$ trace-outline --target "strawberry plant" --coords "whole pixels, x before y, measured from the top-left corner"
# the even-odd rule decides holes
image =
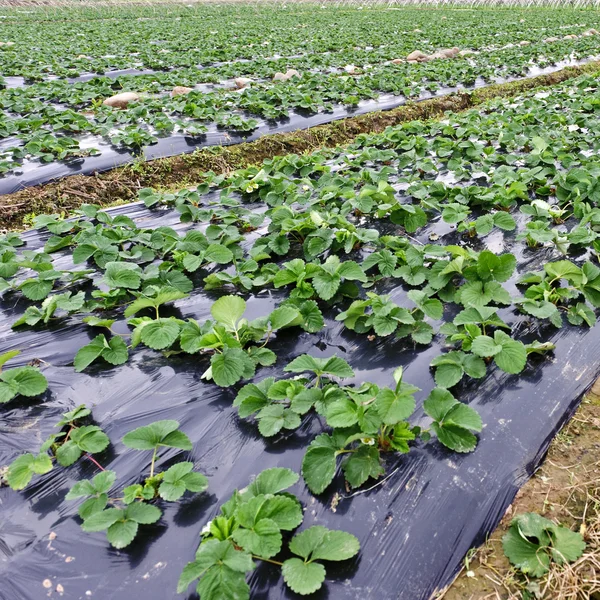
[[[52,470],[54,460],[61,466],[66,467],[70,466],[79,460],[84,454],[88,455],[102,452],[108,447],[110,440],[100,427],[93,425],[85,425],[84,423],[91,413],[83,404],[73,410],[63,414],[63,418],[55,425],[61,431],[50,435],[42,445],[37,455],[29,453],[21,455],[8,466],[7,481],[12,489],[21,490],[28,486],[34,474],[44,474]]]
[[[207,490],[208,481],[204,475],[193,471],[194,465],[190,462],[178,462],[163,472],[155,472],[155,465],[159,448],[173,448],[191,451],[192,445],[187,435],[180,431],[178,421],[164,420],[140,427],[126,434],[122,441],[127,447],[137,450],[152,452],[149,474],[142,483],[131,485],[123,488],[123,498],[110,498],[108,493],[115,484],[117,473],[105,469],[90,480],[83,480],[76,483],[67,494],[66,500],[85,498],[84,502],[79,506],[78,513],[82,521],[82,530],[88,533],[106,531],[107,539],[112,546],[118,549],[128,546],[138,534],[139,526],[153,524],[161,518],[162,512],[160,508],[151,502],[160,499],[170,502],[178,501],[186,491],[197,493]]]
[[[551,561],[561,565],[576,561],[584,552],[586,545],[581,534],[568,529],[534,513],[519,514],[512,520],[509,528],[502,540],[503,550],[509,561],[523,573],[532,577],[540,577],[549,571]]]
[[[7,369],[3,369],[5,364],[20,354],[19,350],[13,350],[0,355],[0,404],[8,402],[18,396],[31,397],[39,396],[47,390],[48,384],[46,378],[36,367],[30,366],[26,366]]]
[[[195,589],[203,600],[222,598],[224,591],[227,595],[241,600],[250,598],[250,590],[245,577],[257,567],[255,561],[261,560],[280,567],[284,581],[291,590],[302,595],[312,594],[321,588],[326,578],[326,570],[321,561],[344,561],[353,558],[359,551],[360,546],[357,538],[350,533],[328,529],[322,526],[312,526],[293,536],[288,545],[288,552],[293,555],[282,562],[274,559],[283,551],[283,534],[296,529],[302,523],[304,516],[301,504],[293,494],[285,491],[297,482],[299,476],[287,468],[272,468],[261,472],[249,486],[240,491],[236,490],[231,498],[221,506],[220,511],[202,530],[202,539],[193,562],[188,563],[182,572],[178,585],[178,593],[185,592],[191,583],[198,581]]]

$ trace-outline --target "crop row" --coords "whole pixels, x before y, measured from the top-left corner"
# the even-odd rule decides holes
[[[364,135],[344,150],[325,150],[306,156],[287,155],[227,176],[210,175],[198,190],[167,193],[143,190],[139,197],[156,216],[179,213],[180,226],[144,227],[127,216],[84,205],[73,219],[43,214],[34,221],[45,241],[42,249],[29,249],[19,234],[3,235],[0,252],[0,291],[20,314],[13,324],[16,337],[23,327],[41,329],[59,321],[88,326],[92,339],[73,356],[73,369],[116,368],[130,360],[140,345],[169,357],[192,355],[206,367],[201,377],[223,388],[236,387],[235,405],[240,419],[252,419],[263,438],[284,439],[310,420],[319,419],[323,429],[306,448],[301,471],[306,486],[316,495],[337,484],[338,468],[353,489],[383,476],[386,453],[404,454],[417,444],[439,443],[456,452],[474,451],[483,423],[475,410],[459,401],[463,384],[497,369],[515,376],[554,348],[547,340],[558,327],[593,327],[600,304],[598,150],[600,96],[596,79],[582,78],[551,90],[487,104],[483,110],[449,116],[441,122],[414,122],[374,135]],[[84,531],[106,531],[110,543],[119,548],[132,542],[140,526],[158,521],[161,503],[204,490],[210,482],[185,461],[158,473],[154,467],[161,447],[191,450],[191,443],[176,421],[158,421],[129,432],[121,441],[126,447],[149,452],[149,474],[113,498],[117,474],[100,466],[110,439],[91,420],[90,409],[81,405],[65,415],[42,447],[17,457],[8,469],[7,482],[15,489],[25,488],[33,477],[89,456],[101,471],[94,479],[77,482],[67,498],[87,498],[78,509]],[[263,473],[247,490],[233,495],[205,530],[195,561],[183,571],[180,590],[199,577],[198,590],[204,600],[218,597],[218,581],[225,581],[242,599],[250,593],[244,578],[258,558],[273,562],[282,548],[282,532],[294,530],[303,520],[298,500],[283,491],[295,483],[298,475],[283,469]],[[314,335],[338,321],[348,335],[392,343],[413,354],[442,338],[446,349],[430,362],[435,383],[424,400],[399,367],[389,388],[365,381],[354,384],[355,372],[345,358],[299,355],[285,366],[282,377],[254,378],[278,358],[268,346],[286,329]],[[281,563],[284,580],[294,590],[305,595],[321,587],[326,570],[313,560],[346,560],[358,553],[358,541],[349,534],[312,528],[293,537],[288,549],[296,556]],[[21,366],[0,371],[0,402],[43,395],[48,384],[37,366]],[[245,303],[265,289],[286,291],[275,308],[249,320]],[[186,316],[201,299],[216,295],[207,320]],[[16,357],[14,352],[3,355],[2,364]],[[535,270],[524,271],[517,259]]]
[[[508,25],[498,17],[465,29],[465,21],[473,17],[442,10],[440,20],[423,26],[420,11],[374,11],[365,17],[359,11],[325,12],[309,23],[299,23],[307,14],[280,12],[274,20],[269,54],[253,53],[223,57],[233,62],[215,64],[188,51],[160,47],[161,61],[138,60],[129,53],[127,67],[158,69],[156,73],[145,75],[98,76],[82,82],[55,79],[0,91],[0,106],[5,110],[0,120],[0,174],[14,171],[25,161],[79,160],[83,156],[98,153],[100,137],[117,148],[139,151],[162,137],[178,134],[200,141],[211,126],[233,132],[251,132],[264,120],[277,122],[295,113],[303,115],[330,111],[343,105],[351,112],[361,101],[376,99],[387,93],[409,100],[458,86],[467,86],[528,75],[533,67],[544,68],[565,61],[587,60],[598,53],[598,38],[588,24],[581,23],[583,12],[561,12],[551,25],[546,11],[530,13],[524,24],[521,18]],[[23,65],[12,67],[10,61],[42,61],[39,47],[17,43],[0,47],[0,72],[36,79]],[[306,29],[323,36],[323,47],[300,48],[274,27],[286,22],[293,30],[300,29],[304,43],[317,44]],[[437,49],[455,45],[466,54],[423,62],[405,61],[415,49],[434,56]],[[366,29],[372,18],[379,24],[359,37],[371,45],[346,46],[347,37]],[[103,100],[122,92],[134,93],[119,109],[104,105]],[[192,44],[197,31],[189,32],[194,19],[171,22],[174,31],[191,33],[187,43]],[[228,30],[226,48],[237,48],[249,40]],[[333,37],[323,29],[337,18],[344,22]],[[265,16],[260,10],[251,12],[248,23],[264,21]],[[288,81],[273,80],[276,73],[297,71]],[[178,86],[183,93],[174,97],[169,93]],[[242,78],[241,89],[236,89],[233,80]],[[38,30],[46,37],[46,22]],[[102,71],[95,65],[89,64],[89,71]],[[109,51],[97,44],[94,52]],[[23,25],[26,29],[37,26],[27,21]],[[140,21],[152,28],[156,21]],[[60,76],[80,74],[76,72],[60,72]],[[361,14],[355,24],[349,17]],[[53,56],[64,56],[53,47]],[[52,27],[66,27],[62,21]],[[92,20],[89,27],[101,26]],[[106,34],[112,40],[113,30]]]
[[[502,11],[469,11],[437,10],[434,15],[418,10],[355,9],[302,7],[252,7],[244,6],[216,7],[196,5],[192,7],[120,7],[105,11],[65,10],[55,15],[46,11],[4,11],[0,27],[0,41],[14,45],[0,45],[0,74],[34,79],[52,75],[68,77],[117,69],[187,67],[239,60],[251,60],[276,56],[317,55],[329,52],[336,54],[371,48],[375,57],[382,52],[378,61],[403,56],[417,49],[430,53],[442,47],[457,46],[468,48],[496,47],[522,40],[533,42],[553,36],[561,37],[595,27],[597,20],[594,11],[512,10],[510,15]]]

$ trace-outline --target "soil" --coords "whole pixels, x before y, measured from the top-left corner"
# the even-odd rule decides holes
[[[26,188],[18,192],[0,197],[0,229],[21,229],[27,226],[34,214],[67,212],[87,203],[109,206],[136,200],[138,191],[146,186],[161,189],[179,189],[201,183],[207,170],[220,174],[258,164],[277,155],[310,153],[321,148],[337,146],[350,143],[360,134],[382,132],[385,128],[405,122],[443,117],[446,111],[458,112],[473,108],[492,98],[513,97],[525,91],[541,87],[548,87],[584,74],[600,73],[600,62],[593,62],[582,66],[566,68],[555,73],[503,84],[496,84],[467,93],[454,94],[416,103],[410,103],[392,110],[370,113],[337,121],[309,129],[289,133],[266,136],[254,142],[227,147],[210,147],[185,155],[145,162],[138,162],[106,172],[88,176],[76,175],[40,186]]]
[[[552,442],[545,460],[536,474],[518,493],[498,527],[482,547],[471,552],[465,559],[463,568],[451,586],[433,596],[437,600],[580,600],[600,600],[600,378],[584,399],[574,417]],[[583,533],[587,546],[585,554],[575,563],[566,567],[553,566],[549,574],[538,580],[530,580],[514,569],[504,555],[501,541],[514,515],[532,511]]]

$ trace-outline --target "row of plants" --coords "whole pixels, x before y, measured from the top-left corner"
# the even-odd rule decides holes
[[[371,63],[405,56],[417,48],[430,54],[439,48],[457,45],[462,48],[500,47],[523,40],[534,42],[551,37],[561,37],[595,27],[597,22],[595,12],[578,9],[553,12],[546,9],[516,10],[510,15],[494,10],[456,12],[451,9],[436,9],[434,15],[425,15],[418,9],[405,8],[400,11],[391,11],[375,7],[356,8],[279,6],[274,9],[238,6],[219,7],[201,6],[162,7],[122,6],[90,11],[80,7],[71,7],[54,13],[46,8],[25,13],[21,10],[3,10],[3,40],[14,44],[0,46],[0,72],[6,76],[23,76],[29,80],[38,80],[48,76],[71,77],[86,73],[103,73],[109,70],[136,68],[145,69],[168,69],[277,56],[318,55],[329,52],[353,58],[352,51],[372,52]]]
[[[52,79],[21,88],[0,90],[0,104],[5,112],[0,122],[0,138],[8,140],[1,154],[0,173],[9,173],[27,160],[51,161],[82,158],[100,152],[88,142],[81,144],[81,135],[102,137],[115,147],[138,151],[163,137],[176,133],[195,138],[205,135],[210,125],[236,132],[249,132],[257,128],[261,119],[287,119],[291,112],[314,113],[328,111],[339,105],[354,107],[364,100],[377,99],[383,94],[392,94],[410,99],[437,92],[442,88],[473,85],[477,81],[497,81],[504,78],[527,76],[532,66],[547,67],[564,60],[587,59],[598,52],[597,36],[562,39],[571,26],[560,25],[561,40],[546,44],[540,36],[527,46],[508,46],[519,39],[498,34],[503,22],[497,21],[463,48],[483,49],[479,54],[420,64],[390,64],[391,59],[407,55],[414,47],[414,42],[402,35],[402,50],[393,43],[369,50],[362,48],[342,52],[329,50],[324,53],[304,52],[298,56],[285,57],[257,58],[214,66],[194,65],[175,70],[176,62],[167,63],[176,52],[163,52],[163,62],[156,73],[149,75],[121,75],[117,77],[97,77],[77,83],[63,79]],[[216,82],[242,75],[254,79],[251,86],[241,91],[223,87],[211,91],[197,90],[172,99],[167,92],[175,85],[194,86],[199,83]],[[143,97],[125,110],[116,110],[102,105],[102,100],[121,91],[143,92]],[[273,74],[292,67],[300,71],[301,81],[272,82]],[[464,24],[455,16],[440,23],[441,34],[450,36],[455,27],[464,28]],[[3,47],[0,57],[20,53],[16,46]],[[356,71],[348,75],[343,67],[348,64],[356,65]],[[451,35],[445,45],[457,43]],[[489,28],[495,31],[491,45]],[[135,68],[149,66],[135,63]]]
[[[74,370],[100,373],[131,361],[142,346],[165,357],[196,355],[204,379],[233,390],[232,403],[240,420],[249,420],[267,443],[284,441],[309,424],[316,435],[306,444],[301,472],[305,486],[315,495],[346,485],[353,490],[383,478],[389,455],[398,456],[433,443],[459,453],[474,451],[484,424],[476,410],[459,400],[467,380],[479,381],[493,370],[516,376],[554,348],[549,339],[556,326],[594,326],[600,301],[600,269],[597,265],[597,204],[594,130],[598,121],[597,83],[588,77],[551,90],[447,118],[442,122],[412,123],[363,137],[344,150],[326,150],[309,155],[279,157],[223,177],[210,174],[198,189],[170,193],[142,190],[140,196],[157,225],[85,204],[75,216],[41,215],[33,222],[45,246],[29,250],[30,234],[6,233],[0,240],[0,289],[4,302],[16,307],[13,343],[24,326],[40,331],[59,323],[70,328],[84,324],[92,338],[71,357]],[[148,470],[124,489],[116,474],[103,465],[112,439],[91,420],[90,409],[82,405],[65,414],[47,441],[12,460],[6,480],[16,490],[43,483],[49,470],[87,460],[100,471],[93,479],[76,482],[67,498],[84,500],[78,510],[85,532],[104,532],[117,549],[131,544],[141,527],[161,519],[163,502],[178,501],[186,493],[200,493],[211,483],[188,457],[163,471],[155,468],[163,447],[190,453],[194,446],[175,420],[158,421],[126,433],[121,442],[125,448],[148,452]],[[196,558],[182,573],[180,591],[195,581],[202,599],[217,598],[227,588],[231,597],[249,597],[247,578],[258,560],[280,563],[286,585],[301,595],[318,590],[325,579],[324,561],[349,560],[358,553],[358,541],[349,534],[312,527],[294,535],[282,556],[283,540],[302,523],[302,509],[286,491],[300,477],[285,469],[263,473],[245,490],[235,493],[204,530]],[[269,346],[290,332],[312,337],[337,324],[348,338],[381,341],[413,354],[439,340],[444,350],[431,360],[432,386],[423,392],[406,381],[402,367],[395,370],[390,388],[359,379],[344,357],[301,354],[283,365]],[[0,371],[0,401],[16,407],[20,397],[43,397],[48,384],[37,366],[20,366]],[[249,320],[246,299],[261,298],[260,290],[269,290],[276,303]],[[178,215],[180,223],[171,227],[160,224],[166,215]],[[260,378],[260,369],[275,367],[275,375]],[[518,268],[524,256],[534,270]],[[505,252],[488,250],[500,241]],[[10,352],[0,362],[18,358]]]

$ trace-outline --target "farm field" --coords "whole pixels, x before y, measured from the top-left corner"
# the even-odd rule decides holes
[[[430,600],[447,587],[473,549],[484,542],[598,375],[600,284],[600,136],[600,64],[596,71],[539,88],[490,99],[480,105],[357,135],[351,142],[302,154],[279,154],[234,170],[204,172],[195,183],[136,188],[136,202],[108,208],[84,202],[68,212],[31,211],[28,230],[0,233],[0,600],[55,598],[244,600],[297,598]],[[0,11],[5,179],[33,174],[42,164],[93,160],[91,140],[101,139],[100,153],[138,151],[162,137],[250,134],[266,123],[272,132],[311,114],[336,119],[380,107],[390,93],[403,102],[557,69],[579,61],[593,63],[600,43],[595,12],[580,10],[432,10],[239,5],[137,6]],[[532,519],[507,525],[505,552],[521,581],[581,557],[585,535]],[[102,103],[117,92],[135,92],[139,98],[120,109]],[[236,76],[253,80],[233,91]],[[291,68],[300,76],[273,81]],[[174,86],[195,88],[171,98]],[[429,58],[408,59],[418,49]]]
[[[521,77],[591,60],[599,55],[598,14],[592,11],[512,10],[508,12],[481,9],[468,11],[436,10],[435,18],[423,10],[354,10],[308,6],[258,8],[251,6],[174,5],[167,8],[137,6],[114,9],[63,9],[59,12],[0,10],[0,87],[0,105],[4,112],[0,122],[0,173],[11,180],[0,184],[0,190],[6,194],[29,182],[38,183],[69,170],[39,169],[40,164],[67,161],[71,169],[104,170],[144,152],[151,158],[191,151],[200,146],[226,143],[287,128],[305,127],[362,111],[385,108],[463,87],[470,87]],[[115,105],[103,104],[116,95]]]

